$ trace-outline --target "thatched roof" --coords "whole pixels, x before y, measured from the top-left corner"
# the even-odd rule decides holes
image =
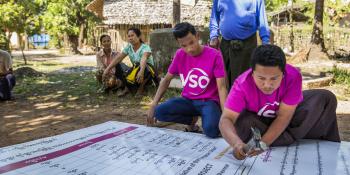
[[[309,17],[304,13],[307,11],[307,7],[302,5],[294,5],[293,7],[291,6],[287,6],[282,8],[282,9],[268,13],[267,16],[271,17],[272,19],[272,21],[277,22],[279,19],[279,22],[289,22],[290,20],[290,14],[292,14],[293,21],[296,22],[304,22],[309,20]]]
[[[103,10],[104,0],[95,0],[93,1],[86,6],[86,9],[92,12],[98,17],[102,19],[103,19]]]
[[[267,16],[275,16],[279,14],[285,13],[291,11],[300,11],[304,10],[305,6],[299,5],[294,5],[293,7],[291,6],[285,6],[278,10],[271,12],[267,13]]]
[[[128,24],[132,25],[137,24],[145,25],[156,24],[171,24],[172,20],[173,0],[94,0],[91,4],[99,2],[104,1],[103,6],[103,11],[104,23],[108,25],[119,24]],[[211,11],[211,1],[207,0],[195,0],[197,1],[194,6],[190,5],[181,4],[181,21],[186,21],[191,23],[196,26],[203,26],[208,24]],[[101,6],[93,8],[89,8],[96,13],[96,9],[101,9]]]

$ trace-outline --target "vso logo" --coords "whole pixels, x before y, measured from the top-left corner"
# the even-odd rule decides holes
[[[185,78],[183,74],[180,74],[180,79],[181,77],[182,84],[185,90],[193,95],[198,95],[204,92],[210,82],[210,80],[207,73],[201,69],[197,68],[194,68],[190,70],[186,76]]]
[[[280,104],[280,103],[275,101],[274,103],[267,103],[258,111],[258,115],[261,116],[268,117],[272,117],[270,118],[276,117],[276,112]]]

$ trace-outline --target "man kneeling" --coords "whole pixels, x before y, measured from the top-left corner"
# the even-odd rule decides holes
[[[247,156],[252,156],[262,153],[262,149],[246,151],[247,143],[252,136],[251,127],[258,128],[262,134],[260,145],[266,148],[269,146],[283,146],[290,145],[298,139],[319,139],[340,142],[336,117],[336,107],[337,103],[336,98],[330,91],[318,89],[302,91],[302,77],[300,72],[292,66],[287,64],[284,53],[279,47],[272,45],[263,45],[256,48],[252,56],[251,64],[251,68],[238,77],[229,93],[220,122],[220,130],[224,138],[234,149],[234,156],[238,159],[243,159]]]
[[[147,120],[149,125],[152,125],[155,121],[155,119],[160,121],[181,123],[187,125],[189,131],[196,131],[198,127],[194,124],[197,122],[198,116],[202,116],[202,127],[205,135],[213,138],[219,136],[219,130],[218,126],[221,114],[220,103],[222,108],[227,94],[225,82],[225,75],[222,56],[219,51],[209,47],[200,45],[199,42],[199,36],[194,27],[188,23],[179,23],[174,28],[173,33],[175,38],[181,47],[176,53],[165,77],[161,82],[150,108]],[[169,85],[171,80],[176,75],[180,75],[183,86],[182,97],[169,99],[169,100],[157,106],[158,103],[162,97]]]

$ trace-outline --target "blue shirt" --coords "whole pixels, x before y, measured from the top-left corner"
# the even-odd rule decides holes
[[[213,4],[209,27],[210,31],[210,39],[217,37],[221,34],[224,39],[229,40],[233,40],[235,39],[242,40],[246,39],[254,34],[259,28],[259,34],[261,39],[264,44],[269,43],[270,36],[266,14],[264,0],[213,0]]]

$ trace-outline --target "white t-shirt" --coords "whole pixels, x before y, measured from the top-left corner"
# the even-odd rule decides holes
[[[12,60],[11,55],[7,52],[3,50],[0,49],[0,74],[4,74],[8,72],[12,67]]]

